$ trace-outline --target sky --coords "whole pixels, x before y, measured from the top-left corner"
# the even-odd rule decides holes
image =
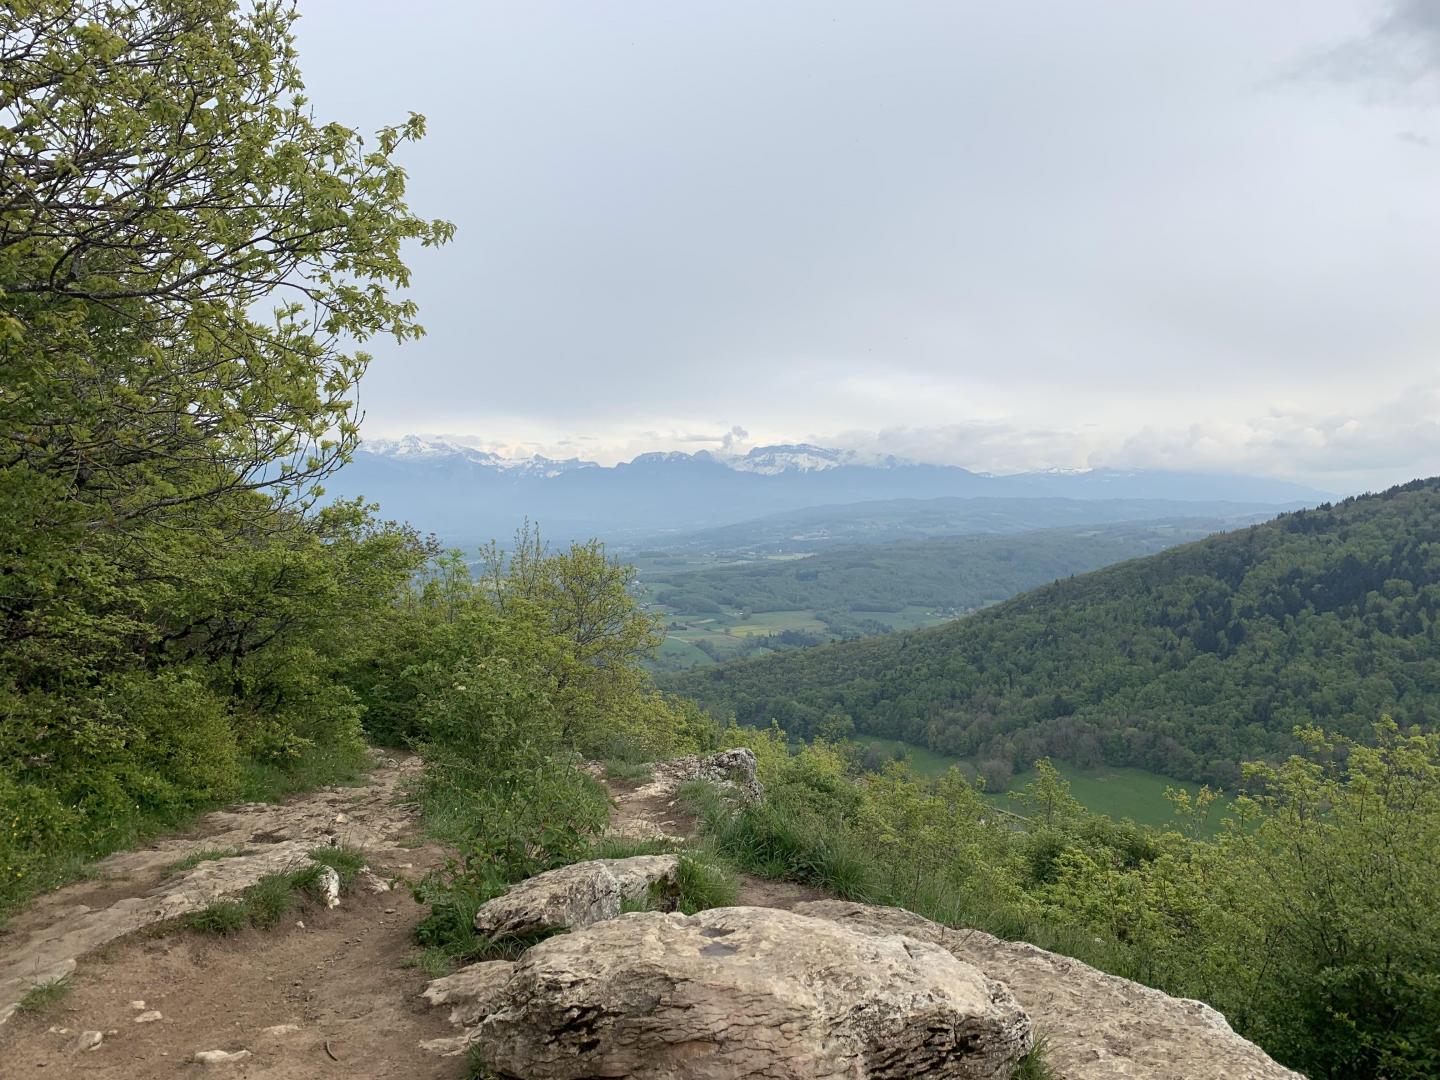
[[[456,432],[502,451],[614,462],[642,452],[808,441],[995,471],[1108,466],[1226,471],[1287,477],[1343,492],[1440,473],[1440,3],[1435,0],[1040,0],[612,1],[300,0],[299,54],[317,116],[368,131],[417,111],[429,119],[427,139],[402,151],[414,210],[458,225],[450,246],[412,253],[413,289],[428,336],[398,348],[379,341],[362,392],[368,436]]]

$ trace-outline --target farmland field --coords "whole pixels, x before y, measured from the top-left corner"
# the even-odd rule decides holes
[[[1070,784],[1072,795],[1089,810],[1118,820],[1128,819],[1144,825],[1163,827],[1174,824],[1174,817],[1165,795],[1166,788],[1182,788],[1193,794],[1200,785],[1180,781],[1138,768],[1102,766],[1082,769],[1057,760],[1054,765]],[[887,756],[900,750],[917,773],[932,777],[941,775],[953,765],[960,764],[962,760],[894,740],[857,737],[856,742],[879,747]],[[1208,833],[1218,829],[1218,820],[1234,800],[1227,796],[1218,800],[1210,816]],[[1007,791],[1019,790],[1034,778],[1033,770],[1014,774]],[[986,795],[999,806],[1012,810],[1021,809],[1005,792]]]

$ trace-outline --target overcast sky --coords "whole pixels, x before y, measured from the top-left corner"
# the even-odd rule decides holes
[[[382,343],[364,389],[365,433],[464,432],[511,450],[612,461],[646,450],[809,440],[1001,471],[1050,466],[1119,465],[1227,470],[1297,477],[1338,492],[1440,472],[1440,0],[1051,0],[822,2],[301,0],[300,56],[318,115],[369,130],[416,110],[429,117],[429,138],[405,155],[414,209],[458,223],[451,246],[414,255],[414,291],[430,336],[397,349]]]

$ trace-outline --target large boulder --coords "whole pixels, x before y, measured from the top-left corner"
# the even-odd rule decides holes
[[[1143,1077],[1147,1080],[1303,1080],[1300,1075],[1275,1063],[1260,1049],[1234,1032],[1221,1014],[1201,1002],[1177,998],[1023,942],[1008,942],[976,930],[952,930],[905,910],[824,899],[796,905],[796,911],[886,939],[896,934],[937,945],[1007,986],[1045,1040],[1047,1061],[1057,1080],[1119,1080]]]
[[[433,997],[457,1010],[461,1020],[479,1019],[468,1036],[492,1072],[522,1080],[579,1080],[597,1077],[628,1077],[634,1080],[774,1080],[780,1078],[987,1080],[1007,1078],[1032,1045],[1031,1021],[1004,987],[936,945],[896,935],[874,936],[828,921],[770,908],[717,908],[692,916],[649,912],[629,914],[536,944],[506,973],[491,964],[470,978],[459,973]]]
[[[655,889],[665,890],[674,886],[679,860],[677,855],[654,855],[619,859],[604,859],[579,862],[537,875],[511,887],[506,893],[482,905],[474,918],[475,929],[493,939],[536,936],[560,930],[581,928],[618,916],[626,903],[644,904]]]

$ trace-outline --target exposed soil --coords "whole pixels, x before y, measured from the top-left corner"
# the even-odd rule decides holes
[[[0,1077],[85,1076],[124,1080],[206,1074],[287,1080],[328,1076],[457,1080],[466,1074],[464,1059],[438,1057],[419,1048],[420,1041],[449,1034],[445,1017],[418,997],[428,978],[408,965],[414,928],[425,913],[403,886],[383,893],[359,886],[333,911],[314,906],[297,912],[279,927],[218,937],[155,923],[154,916],[230,894],[255,872],[328,843],[346,843],[366,850],[383,879],[393,874],[414,879],[443,858],[440,849],[418,843],[413,814],[398,799],[412,761],[388,762],[362,786],[327,788],[280,806],[245,805],[207,816],[190,832],[97,863],[95,878],[44,895],[0,934],[0,978],[74,964],[70,993],[38,1015],[17,1014],[0,1028]],[[200,850],[234,847],[250,855],[205,863],[182,875],[169,870],[177,860]],[[219,1067],[196,1064],[192,1055],[205,1050],[250,1051],[249,1058]],[[87,1030],[105,1034],[98,1048],[77,1049],[77,1035]],[[138,1023],[136,1017],[154,1009],[162,1019]]]
[[[465,1059],[426,1052],[419,1044],[453,1034],[444,1011],[429,1007],[419,995],[429,979],[411,965],[414,929],[425,913],[403,885],[385,893],[357,886],[334,911],[311,906],[275,927],[220,937],[177,928],[175,917],[241,890],[259,874],[290,865],[313,847],[342,842],[365,850],[380,875],[416,879],[444,857],[441,849],[420,843],[413,813],[400,799],[414,760],[390,760],[359,786],[326,788],[279,806],[248,804],[206,816],[193,830],[98,862],[91,878],[44,895],[0,932],[0,1007],[15,999],[28,983],[70,970],[70,992],[39,1014],[18,1013],[0,1026],[0,1075],[6,1080],[76,1076],[121,1080],[207,1075],[293,1080],[327,1076],[453,1080],[466,1076]],[[674,800],[674,786],[612,782],[612,832],[631,837],[693,837],[698,822]],[[739,903],[784,908],[822,895],[809,887],[745,876]],[[236,849],[244,854],[176,872],[173,865],[190,854],[215,849]],[[199,1065],[193,1055],[206,1050],[249,1051],[246,1059],[218,1066]],[[83,1032],[101,1032],[104,1039],[91,1050],[76,1046]],[[136,1020],[152,1010],[162,1014],[157,1021]]]

